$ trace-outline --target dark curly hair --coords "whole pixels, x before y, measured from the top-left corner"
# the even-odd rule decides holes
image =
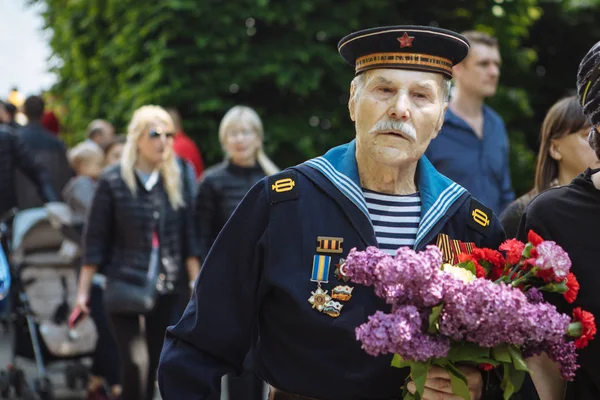
[[[588,52],[580,63],[577,78],[577,90],[579,102],[583,109],[585,115],[596,129],[593,128],[589,137],[590,146],[594,149],[600,159],[600,135],[598,132],[598,126],[600,126],[600,42],[597,42]]]

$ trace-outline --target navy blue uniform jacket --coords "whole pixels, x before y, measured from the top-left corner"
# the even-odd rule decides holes
[[[338,318],[333,318],[312,308],[308,299],[317,286],[310,280],[318,236],[343,237],[343,253],[332,255],[329,283],[322,285],[327,291],[340,284],[334,276],[334,265],[353,248],[362,249],[377,243],[360,186],[353,142],[331,149],[327,154],[260,181],[251,189],[222,230],[207,257],[195,287],[193,296],[180,322],[168,329],[159,367],[159,386],[164,399],[206,399],[210,393],[219,391],[221,378],[225,373],[241,373],[243,360],[251,347],[254,351],[257,374],[270,384],[284,391],[325,400],[388,399],[401,397],[401,387],[408,372],[390,367],[391,356],[371,357],[364,352],[355,337],[355,329],[377,310],[389,310],[384,301],[375,296],[373,288],[356,285],[351,299],[345,303]],[[472,198],[465,189],[437,172],[424,156],[418,163],[417,181],[422,201],[422,216],[414,248],[418,251],[435,241],[438,233],[446,233],[451,239],[472,242],[479,246],[497,248],[505,236],[497,218],[489,213],[490,223],[483,230],[472,227]],[[294,180],[294,190],[278,193],[275,182],[287,178]]]

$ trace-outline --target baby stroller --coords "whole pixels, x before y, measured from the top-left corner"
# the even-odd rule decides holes
[[[78,381],[87,382],[87,370],[81,362],[82,358],[90,356],[94,350],[97,338],[95,326],[89,317],[72,329],[68,326],[69,315],[75,303],[77,279],[76,267],[79,257],[78,242],[69,237],[67,229],[70,211],[64,203],[54,203],[41,208],[30,209],[17,213],[14,219],[10,245],[11,287],[11,320],[14,331],[12,347],[12,362],[7,373],[0,376],[0,396],[7,399],[12,387],[19,398],[30,393],[23,370],[17,367],[15,362],[17,357],[35,361],[39,375],[33,382],[33,390],[42,400],[53,399],[53,388],[46,369],[50,364],[59,361],[77,361],[67,366],[65,373],[67,387],[74,389]]]

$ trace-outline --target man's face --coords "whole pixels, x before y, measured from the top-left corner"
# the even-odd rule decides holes
[[[454,67],[454,78],[461,88],[480,97],[485,98],[495,95],[497,88],[500,74],[501,58],[498,47],[492,47],[479,43],[475,43],[471,46],[467,58],[461,63]]]
[[[349,103],[350,116],[355,123],[357,146],[357,151],[373,159],[377,162],[392,166],[399,166],[415,162],[423,155],[430,142],[437,134],[441,128],[447,104],[443,98],[441,87],[443,78],[440,74],[398,69],[376,69],[365,72],[364,83],[360,88],[353,85],[351,89],[351,99]]]

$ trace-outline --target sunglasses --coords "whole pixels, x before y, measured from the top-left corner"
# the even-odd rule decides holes
[[[149,133],[149,137],[153,139],[160,138],[158,137],[163,136],[167,139],[171,139],[174,138],[175,134],[170,132],[162,132],[155,130],[150,130]]]

